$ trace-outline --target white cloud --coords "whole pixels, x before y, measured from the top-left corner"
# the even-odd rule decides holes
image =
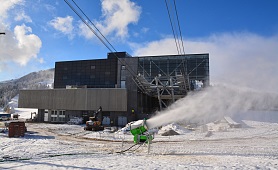
[[[73,18],[72,16],[65,16],[67,17],[62,18],[64,17],[57,17],[50,21],[49,24],[54,28],[62,33],[66,35],[71,39],[74,37],[73,28],[74,30],[73,24],[72,26]]]
[[[133,36],[137,38],[143,35],[144,34],[146,34],[149,30],[149,28],[144,27],[139,31],[141,32],[135,32],[134,31]]]
[[[112,34],[117,37],[122,38],[126,38],[128,35],[128,25],[132,23],[135,24],[138,22],[141,12],[141,8],[133,2],[132,2],[128,0],[102,0],[102,14],[103,20],[94,22],[94,23],[99,30],[100,30],[103,35],[110,35]],[[82,23],[80,23],[79,28],[81,29],[80,34],[81,35],[88,39],[90,39],[94,37],[91,31]]]
[[[264,37],[259,35],[248,33],[225,33],[221,34],[217,34],[204,38],[185,41],[184,44],[186,53],[210,53],[210,73],[212,82],[221,82],[237,84],[257,88],[255,89],[274,91],[278,92],[278,69],[277,65],[278,61],[278,35],[270,37]],[[134,49],[134,55],[141,56],[150,55],[154,55],[177,54],[177,52],[174,40],[170,38],[166,38],[161,40],[138,45],[139,44],[130,44]]]
[[[53,5],[47,4],[43,4],[45,8],[46,8],[48,12],[52,12],[56,10],[56,9]],[[57,5],[59,4],[54,3]]]
[[[149,28],[143,27],[141,30],[142,33],[147,33],[149,30]]]
[[[15,18],[15,21],[19,21],[32,22],[32,18],[31,20],[30,16],[26,15],[24,11],[20,11],[22,12],[18,12]]]
[[[176,54],[176,48],[174,40],[171,38],[166,38],[161,40],[150,42],[149,42],[141,44],[130,44],[134,49],[134,55],[142,56],[153,55],[163,55],[172,54]]]
[[[7,18],[8,14],[7,16],[8,11],[16,6],[16,5],[21,4],[25,1],[21,0],[0,0],[0,21],[2,21]]]
[[[0,74],[1,78],[3,77],[10,78],[9,76],[13,71],[16,75],[23,71],[23,67],[18,68],[18,66],[25,66],[29,63],[33,61],[40,63],[43,62],[43,58],[37,58],[42,45],[40,38],[36,35],[32,33],[32,28],[25,25],[26,24],[16,25],[13,27],[10,25],[15,21],[32,22],[32,19],[26,14],[24,10],[26,6],[25,5],[25,0],[0,0],[0,31],[7,34],[0,36]],[[32,66],[28,66],[29,71]]]
[[[43,58],[37,58],[37,61],[42,64],[43,63],[45,62]]]
[[[3,71],[2,70],[7,63],[12,62],[16,63],[23,66],[27,64],[31,59],[36,58],[37,58],[37,54],[38,54],[42,45],[42,43],[39,37],[33,34],[30,33],[32,33],[32,29],[24,24],[20,25],[18,25],[15,27],[13,32],[7,29],[5,31],[6,35],[0,37],[0,67],[0,71]],[[4,26],[0,24],[0,29],[2,26]]]
[[[86,38],[87,39],[91,39],[96,35],[87,27],[89,26],[85,25],[82,21],[80,21],[78,27],[80,31],[77,31],[80,33],[78,34]],[[92,25],[90,26],[93,28],[94,28]]]

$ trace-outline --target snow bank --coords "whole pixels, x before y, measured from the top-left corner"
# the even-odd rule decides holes
[[[19,118],[22,119],[30,119],[31,117],[31,113],[33,112],[37,112],[38,110],[37,109],[23,108],[15,108],[15,113],[19,114]]]
[[[31,117],[31,112],[37,112],[38,110],[39,109],[25,108],[18,108],[18,99],[19,95],[16,95],[15,97],[11,99],[11,101],[6,105],[12,108],[13,110],[13,112],[11,113],[18,114],[20,119],[30,119]],[[0,113],[3,113],[3,109],[4,108],[0,109]]]
[[[175,123],[170,123],[172,124],[169,124],[165,126],[162,127],[158,132],[158,134],[161,134],[167,131],[172,130],[178,133],[179,134],[185,134],[191,132],[191,131]]]

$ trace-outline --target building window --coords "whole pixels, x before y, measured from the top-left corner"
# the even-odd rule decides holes
[[[52,110],[51,113],[51,121],[54,122],[65,122],[65,110]]]
[[[121,88],[126,88],[126,81],[121,81]]]
[[[92,64],[91,69],[95,69],[95,65],[93,65]]]
[[[127,66],[123,65],[121,67],[121,76],[120,74],[121,78],[120,76],[121,81],[126,80],[126,67]]]
[[[65,111],[64,110],[60,110],[59,112],[59,116],[60,116],[64,117],[65,115]]]
[[[51,113],[51,120],[52,122],[56,122],[57,120],[57,111],[56,110],[52,110]]]
[[[59,113],[59,121],[61,122],[65,122],[65,110],[60,110]]]

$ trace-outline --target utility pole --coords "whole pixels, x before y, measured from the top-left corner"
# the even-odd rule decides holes
[[[0,32],[0,35],[5,35],[5,32]]]

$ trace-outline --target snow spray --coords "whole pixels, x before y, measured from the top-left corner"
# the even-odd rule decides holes
[[[234,86],[217,85],[210,87],[198,92],[189,93],[186,97],[179,100],[174,103],[163,111],[159,112],[153,117],[147,120],[147,124],[149,128],[159,127],[173,122],[189,121],[196,122],[207,122],[216,120],[228,114],[231,114],[240,111],[246,111],[252,109],[261,110],[265,110],[273,108],[278,105],[278,99],[277,95],[272,94],[268,93],[264,93],[249,89],[245,88],[234,87]]]

